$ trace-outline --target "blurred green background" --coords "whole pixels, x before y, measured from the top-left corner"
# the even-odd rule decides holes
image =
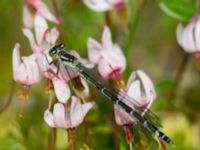
[[[195,61],[193,57],[186,54],[178,45],[176,39],[176,28],[178,21],[166,15],[159,7],[158,1],[146,0],[143,7],[140,11],[134,29],[133,39],[131,41],[133,46],[129,51],[125,51],[127,58],[128,68],[124,75],[126,80],[131,70],[142,69],[150,76],[155,84],[158,96],[151,109],[160,117],[163,124],[162,130],[174,140],[176,150],[200,150],[200,84],[199,74],[195,66]],[[0,150],[25,150],[48,149],[48,138],[51,130],[45,123],[43,119],[43,112],[48,108],[48,96],[45,92],[45,81],[31,87],[30,95],[30,99],[27,103],[23,118],[19,118],[20,100],[17,94],[19,86],[16,86],[12,103],[7,110],[0,114]],[[16,42],[21,43],[21,53],[23,57],[32,53],[28,41],[23,35],[21,31],[23,26],[22,21],[22,9],[25,1],[16,1],[0,0],[0,16],[2,20],[0,22],[0,60],[0,106],[4,105],[8,96],[12,78],[12,50]],[[77,50],[83,57],[87,57],[86,45],[88,37],[93,37],[100,40],[102,30],[105,23],[105,14],[94,12],[86,7],[81,1],[75,0],[59,0],[59,8],[61,12],[64,23],[63,29],[65,33],[66,44],[68,48]],[[95,150],[109,150],[114,149],[112,115],[111,105],[105,101],[98,98],[96,108],[89,112],[83,124],[78,128],[76,144],[77,149],[84,149],[84,144]],[[127,40],[124,26],[125,22],[121,22],[113,11],[110,15],[112,24],[113,39],[124,48]],[[60,150],[69,149],[66,130],[58,129],[57,134],[56,149]],[[124,134],[120,128],[120,137],[119,144],[121,149],[128,149],[124,139]],[[181,67],[182,72],[178,79],[178,84],[174,80]],[[45,0],[45,1],[53,13],[51,1]],[[140,149],[155,149],[155,144]],[[139,149],[137,145],[137,140],[133,145],[133,149]],[[132,14],[137,10],[129,10]],[[172,149],[168,146],[167,149]]]

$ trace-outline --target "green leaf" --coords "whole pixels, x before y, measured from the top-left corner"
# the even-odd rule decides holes
[[[156,84],[156,90],[157,92],[161,92],[170,90],[175,87],[175,83],[173,81],[167,80],[163,80],[165,81],[162,81]]]
[[[159,5],[163,12],[165,12],[167,15],[180,21],[186,21],[190,20],[190,18],[194,16],[196,11],[197,11],[197,6],[196,8],[197,0],[161,0],[159,4]]]

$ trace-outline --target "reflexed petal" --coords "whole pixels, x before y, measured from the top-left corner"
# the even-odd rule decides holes
[[[133,71],[129,77],[127,84],[127,88],[129,88],[132,83],[136,80],[136,71]]]
[[[21,62],[20,55],[20,44],[18,43],[16,43],[14,47],[12,57],[13,71],[14,77],[16,72],[20,66]]]
[[[46,4],[41,1],[36,1],[38,2],[34,2],[36,3],[34,4],[37,10],[37,11],[39,14],[40,15],[45,18],[57,24],[61,23],[60,22],[57,18],[56,20],[56,17],[51,13],[46,5]]]
[[[39,82],[41,78],[39,68],[37,64],[35,59],[35,55],[33,55],[35,54],[31,55],[28,57],[22,57],[22,59],[24,63],[26,69],[27,75],[27,80],[29,84],[33,84]]]
[[[46,20],[38,15],[36,15],[34,19],[34,25],[36,37],[36,39],[39,46],[44,39],[45,33],[47,31],[48,27]]]
[[[118,64],[120,65],[121,71],[122,72],[125,70],[126,66],[126,59],[120,47],[119,47],[116,43],[113,47],[114,50],[116,55],[117,55],[119,59]]]
[[[97,41],[91,38],[89,38],[87,44],[88,50],[88,54],[89,60],[93,63],[98,63],[100,59],[101,55],[101,52],[103,48],[102,47]]]
[[[98,12],[107,11],[111,9],[112,9],[112,5],[105,0],[100,0],[102,1],[98,0],[83,0],[84,3],[91,9]]]
[[[100,74],[103,78],[107,78],[109,75],[114,69],[115,68],[111,68],[107,61],[103,59],[99,62],[98,69],[98,70]]]
[[[56,103],[54,106],[53,113],[54,123],[56,127],[62,128],[66,128],[67,127],[67,123],[65,117],[65,110],[64,106],[60,103]]]
[[[110,29],[106,26],[105,26],[103,31],[102,38],[102,44],[104,49],[107,50],[112,50],[113,46],[111,35]]]
[[[184,29],[183,25],[180,23],[179,23],[176,30],[177,40],[180,46],[183,47],[183,43],[182,45],[183,40],[182,37],[183,39],[183,34],[182,34]]]
[[[82,123],[85,116],[89,110],[94,105],[91,103],[87,103],[82,105],[80,102],[80,101],[77,97],[73,96],[72,95],[71,111],[70,110],[71,117],[72,127],[76,127]]]
[[[24,26],[28,28],[32,28],[33,26],[33,18],[31,13],[27,7],[28,6],[24,6],[23,11],[23,22]]]
[[[127,94],[132,98],[134,99],[132,100],[136,100],[140,105],[141,103],[142,98],[141,91],[140,82],[137,80],[135,80],[135,81],[131,83],[128,89],[128,90]]]
[[[25,35],[28,39],[32,49],[34,49],[36,46],[35,40],[32,31],[29,29],[28,28],[24,28],[22,29],[23,34]],[[33,51],[34,51],[34,50]]]
[[[182,42],[185,51],[190,52],[188,53],[192,53],[196,51],[195,42],[194,35],[194,31],[193,33],[194,29],[194,25],[196,24],[192,23],[189,23],[191,24],[187,25],[183,31],[183,35],[182,33],[183,39],[183,44]]]
[[[89,111],[94,105],[94,102],[88,102],[82,105],[83,113],[83,119]]]
[[[119,125],[123,125],[130,124],[134,122],[134,119],[122,109],[120,108],[116,105],[114,105],[114,108],[115,120],[118,126]]]
[[[59,34],[58,30],[55,28],[51,29],[48,33],[47,31],[45,39],[49,44],[54,45],[55,44],[58,38]]]
[[[138,75],[142,82],[145,92],[145,93],[147,100],[154,99],[156,98],[156,94],[153,84],[151,80],[143,71],[139,70],[138,72],[137,70]]]
[[[196,51],[200,52],[200,21],[199,19],[196,23],[194,35],[195,35],[195,41],[196,47]]]
[[[56,96],[58,98],[59,102],[64,103],[66,103],[67,102],[69,98],[71,93],[70,94],[70,90],[68,86],[64,81],[57,79],[53,79],[52,81],[53,83]]]
[[[44,119],[47,124],[51,127],[56,127],[53,120],[54,119],[52,113],[48,110],[47,109],[44,113]]]

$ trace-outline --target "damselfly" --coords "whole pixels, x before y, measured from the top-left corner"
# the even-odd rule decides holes
[[[89,73],[88,69],[81,64],[76,57],[66,52],[66,50],[64,44],[59,44],[50,49],[49,53],[48,53],[52,60],[50,63],[51,64],[58,60],[66,66],[70,68],[77,73],[84,79],[93,86],[104,96],[109,100],[120,107],[126,112],[133,118],[137,120],[141,125],[153,134],[166,143],[172,146],[173,146],[173,143],[171,139],[162,132],[152,123],[144,116],[140,115],[140,114],[137,110],[138,105],[136,101],[135,101],[134,105],[134,109],[133,109],[122,101],[124,99],[132,99],[124,94],[126,93],[117,93],[107,88],[101,82],[97,81],[93,75]],[[135,100],[130,100],[133,101]],[[149,110],[144,110],[147,111]]]

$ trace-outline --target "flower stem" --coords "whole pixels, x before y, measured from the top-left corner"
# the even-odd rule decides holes
[[[55,150],[56,137],[57,129],[55,128],[51,128],[51,130],[49,136],[49,145],[48,143],[49,148],[47,149],[51,150]]]
[[[48,110],[50,110],[52,105],[53,100],[55,97],[55,96],[54,92],[51,92],[49,96],[49,99]]]
[[[128,11],[132,13],[130,14],[129,19],[127,35],[127,42],[125,43],[124,50],[125,57],[128,59],[129,57],[129,53],[133,46],[135,36],[137,27],[138,27],[139,22],[147,0],[143,0],[145,1],[142,1],[140,5],[136,11],[135,13],[132,11]],[[130,66],[131,65],[127,65],[126,71],[125,78],[129,78],[126,76],[129,75],[132,69]],[[129,1],[130,5],[129,3],[130,10],[133,10],[134,8],[134,3],[133,1]]]
[[[15,86],[15,82],[16,81],[12,80],[11,85],[9,92],[9,93],[8,97],[5,103],[0,109],[0,114],[4,112],[9,106],[11,103],[13,99],[13,95]]]
[[[71,142],[71,150],[75,150],[75,143],[73,139]]]
[[[56,0],[51,0],[55,13],[56,17],[60,22],[57,26],[60,36],[60,40],[61,42],[65,42],[64,36],[64,32],[62,26],[63,28],[63,23],[59,10],[57,5]]]
[[[132,143],[130,143],[129,146],[130,150],[132,150]]]
[[[116,123],[115,124],[114,111],[113,113],[112,122],[113,136],[114,144],[115,148],[113,149],[118,150],[120,149],[119,142],[119,137],[120,139],[119,134],[119,129]]]
[[[183,78],[184,73],[186,69],[186,67],[189,61],[189,54],[185,53],[179,66],[178,67],[177,72],[174,79],[175,83],[175,86],[171,91],[169,95],[169,99],[168,97],[169,101],[170,105],[171,105],[177,94],[178,88]]]
[[[159,139],[159,141],[161,145],[162,150],[166,150],[166,147],[164,143],[162,143],[164,142]]]

